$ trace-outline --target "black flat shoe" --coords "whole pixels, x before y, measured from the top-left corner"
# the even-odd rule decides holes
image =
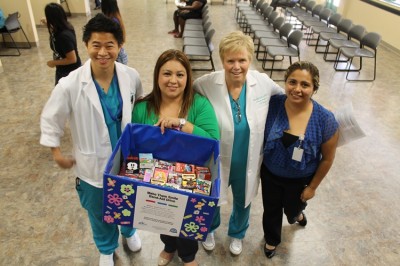
[[[297,221],[299,225],[305,227],[307,224],[307,219],[304,212],[302,212],[303,219],[299,221]]]
[[[264,251],[265,255],[267,258],[271,258],[275,255],[276,247],[273,249],[272,250],[267,248],[265,243],[264,247]]]

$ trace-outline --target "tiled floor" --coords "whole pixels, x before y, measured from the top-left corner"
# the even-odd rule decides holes
[[[375,82],[363,83],[345,82],[343,73],[334,72],[331,63],[324,62],[321,55],[316,55],[312,48],[302,44],[302,59],[311,60],[321,69],[321,87],[315,98],[321,103],[335,109],[352,102],[356,118],[367,136],[338,149],[334,165],[307,209],[309,223],[306,228],[284,224],[283,233],[283,242],[272,260],[265,259],[262,249],[263,241],[261,223],[262,207],[260,194],[252,204],[251,223],[245,240],[243,253],[239,256],[232,256],[229,251],[229,240],[226,234],[230,206],[224,206],[222,212],[223,222],[216,234],[217,246],[215,252],[207,253],[200,247],[197,260],[203,265],[400,265],[400,192],[400,95],[399,91],[400,73],[398,66],[400,56],[380,45],[378,56],[378,74]],[[1,168],[0,208],[1,212],[0,233],[0,265],[98,265],[98,253],[92,239],[87,217],[80,205],[74,187],[75,183],[72,171],[60,170],[52,160],[49,149],[39,145],[39,117],[43,106],[53,88],[54,70],[47,67],[46,62],[51,56],[46,28],[38,28],[40,42],[39,47],[23,51],[21,57],[1,57],[4,73],[0,73],[1,103],[0,108]],[[151,89],[153,67],[160,53],[169,48],[181,49],[182,41],[166,34],[172,27],[173,0],[167,4],[162,0],[118,0],[128,34],[126,47],[130,65],[139,71],[145,90]],[[140,231],[144,249],[137,253],[130,253],[124,244],[117,251],[116,265],[155,265],[162,245],[157,234]],[[213,42],[216,48],[223,35],[238,28],[233,18],[234,5],[211,5],[210,16],[216,32]],[[71,17],[80,40],[83,26],[89,18],[83,17]],[[61,147],[67,152],[70,148],[70,138],[67,133]],[[84,62],[87,58],[84,45],[79,43],[80,54]],[[214,55],[216,69],[222,68],[217,50]],[[260,62],[253,62],[252,67],[261,71]],[[176,257],[170,265],[180,265],[180,260]],[[368,61],[366,71],[372,70]]]

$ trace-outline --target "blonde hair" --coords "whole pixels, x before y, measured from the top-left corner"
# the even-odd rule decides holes
[[[254,44],[252,39],[250,36],[246,35],[241,31],[233,31],[221,39],[219,46],[219,54],[222,62],[224,59],[224,57],[227,53],[236,52],[242,51],[243,49],[247,50],[249,56],[249,60],[252,61],[253,56],[254,52]]]

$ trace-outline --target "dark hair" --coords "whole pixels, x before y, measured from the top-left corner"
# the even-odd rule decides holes
[[[60,4],[54,3],[50,3],[46,5],[44,9],[47,23],[47,27],[50,34],[50,35],[55,34],[62,31],[67,29],[73,31],[74,29],[72,25],[68,22],[66,14],[63,8]]]
[[[192,73],[191,66],[189,60],[185,54],[181,51],[173,49],[171,49],[162,53],[159,57],[157,61],[154,69],[153,82],[153,90],[146,96],[140,101],[148,101],[147,108],[148,113],[153,110],[155,114],[159,115],[161,103],[161,91],[158,82],[161,67],[169,61],[173,60],[177,61],[182,64],[185,69],[187,73],[187,81],[184,92],[183,97],[183,101],[181,109],[178,117],[186,117],[188,113],[189,109],[193,102],[194,94],[194,90],[192,86]]]
[[[111,19],[107,17],[103,14],[99,13],[94,17],[90,19],[83,29],[83,35],[82,39],[87,45],[90,39],[93,32],[102,32],[109,33],[113,34],[119,45],[123,45],[123,33],[121,28],[119,24]]]
[[[101,9],[103,14],[108,17],[112,19],[117,19],[121,27],[123,32],[123,37],[125,43],[126,35],[124,24],[122,20],[122,17],[119,10],[118,4],[116,0],[102,0],[101,3]]]
[[[284,79],[286,83],[288,78],[294,71],[299,70],[307,70],[310,74],[312,79],[314,91],[317,91],[319,87],[319,71],[317,67],[313,64],[311,62],[305,61],[298,61],[289,66],[285,73]]]

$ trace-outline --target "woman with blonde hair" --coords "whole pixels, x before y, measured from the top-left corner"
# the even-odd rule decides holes
[[[219,47],[220,56],[224,70],[212,73],[199,78],[194,83],[195,89],[209,99],[216,113],[221,135],[221,181],[220,204],[226,204],[229,185],[232,189],[233,201],[233,207],[228,228],[228,234],[231,238],[230,252],[235,255],[239,255],[242,251],[242,243],[249,225],[250,206],[257,193],[260,181],[259,176],[259,170],[262,160],[262,152],[264,128],[268,110],[269,99],[273,95],[283,93],[283,89],[279,86],[264,73],[249,69],[254,53],[254,44],[251,38],[240,31],[235,31],[222,38]],[[219,207],[214,216],[211,231],[208,235],[206,241],[202,243],[206,251],[215,249],[214,231],[220,224]]]

